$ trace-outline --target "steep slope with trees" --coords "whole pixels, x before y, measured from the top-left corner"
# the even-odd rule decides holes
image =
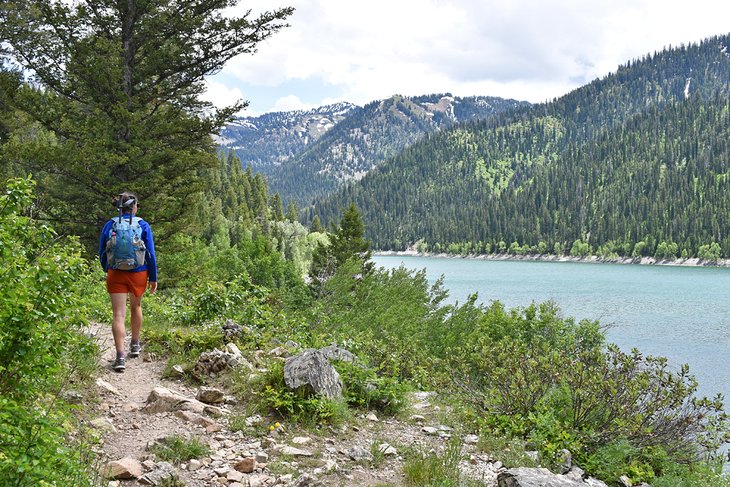
[[[727,54],[728,35],[673,49],[668,49],[622,67],[617,72],[549,103],[432,135],[375,169],[359,183],[351,184],[330,200],[320,200],[309,211],[328,222],[337,209],[353,200],[363,211],[367,229],[378,249],[402,249],[421,240],[421,249],[458,252],[569,253],[577,242],[576,252],[615,255],[705,256],[709,258],[730,255],[727,182],[730,159],[727,142],[730,131],[730,59]]]
[[[492,97],[454,97],[449,94],[437,94],[414,97],[394,96],[388,99],[371,102],[364,107],[348,111],[344,118],[309,144],[297,145],[289,139],[276,143],[282,150],[269,153],[269,163],[263,163],[257,143],[235,135],[234,128],[229,125],[225,133],[229,138],[225,140],[225,146],[235,146],[237,153],[244,163],[251,161],[255,170],[264,173],[270,181],[272,191],[280,194],[284,200],[294,199],[300,204],[310,204],[313,197],[327,194],[333,191],[344,181],[359,179],[383,161],[398,154],[405,148],[422,139],[425,134],[444,129],[461,122],[484,119],[529,103]],[[293,155],[288,152],[300,146],[302,151]],[[290,138],[299,139],[298,132],[293,131]]]

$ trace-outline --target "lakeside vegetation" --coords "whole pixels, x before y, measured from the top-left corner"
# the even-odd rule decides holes
[[[261,347],[292,341],[302,349],[335,343],[356,355],[356,364],[334,362],[345,383],[343,403],[288,390],[284,384],[281,364],[267,363],[268,373],[255,381],[239,370],[226,378],[247,409],[308,427],[344,422],[357,411],[377,410],[390,415],[403,414],[407,390],[437,390],[452,409],[449,421],[462,431],[477,431],[484,440],[480,448],[519,444],[538,451],[541,464],[557,468],[562,450],[567,448],[581,468],[615,486],[620,475],[658,485],[730,485],[720,472],[723,458],[719,448],[730,440],[722,399],[695,398],[697,384],[685,366],[675,373],[662,358],[645,357],[638,351],[625,353],[606,343],[598,322],[564,319],[552,304],[538,304],[508,311],[499,302],[480,306],[474,297],[463,303],[444,305],[447,293],[440,283],[430,285],[421,271],[372,269],[358,211],[350,206],[333,232],[315,239],[335,243],[315,246],[310,258],[301,260],[314,235],[306,231],[274,235],[282,222],[298,228],[297,222],[268,219],[268,231],[256,222],[241,226],[240,213],[197,222],[198,228],[218,231],[171,238],[159,252],[164,286],[158,295],[146,298],[146,319],[143,337],[152,351],[174,363],[191,368],[200,353],[225,344],[221,326],[227,319],[243,325],[245,331],[233,339],[246,355]],[[26,279],[4,279],[1,353],[4,376],[35,384],[20,391],[4,382],[1,442],[19,455],[0,455],[0,479],[17,480],[17,471],[26,472],[18,485],[75,475],[79,485],[95,485],[88,467],[90,451],[77,444],[90,433],[75,418],[83,417],[84,409],[69,404],[61,393],[68,384],[93,378],[93,349],[80,331],[86,319],[109,321],[107,301],[94,262],[86,270],[80,246],[53,241],[50,228],[24,215],[32,205],[30,180],[16,179],[6,183],[0,234],[4,249],[17,248],[21,240],[28,253],[3,252],[3,268],[31,274]],[[238,191],[239,211],[248,211],[258,196],[248,199]],[[214,179],[227,182],[230,166],[222,163]],[[315,271],[307,285],[299,269],[303,263]],[[40,434],[49,441],[31,446],[29,442]],[[310,265],[313,261],[326,262],[326,272]],[[279,211],[267,205],[266,215],[272,219]],[[76,454],[55,457],[73,447]],[[55,422],[38,421],[51,414]],[[44,337],[59,338],[51,344]],[[37,326],[13,326],[20,322]]]

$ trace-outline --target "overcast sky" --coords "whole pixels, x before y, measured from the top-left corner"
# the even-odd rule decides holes
[[[242,115],[310,108],[345,100],[360,105],[396,94],[412,96],[448,92],[458,96],[485,95],[539,102],[551,99],[614,71],[619,65],[670,45],[675,46],[730,32],[730,2],[713,0],[428,0],[241,0],[239,9],[252,9],[254,13],[283,6],[296,7],[289,27],[259,45],[257,54],[233,58],[222,72],[208,79],[208,98],[218,105],[227,105],[240,98],[251,102]]]

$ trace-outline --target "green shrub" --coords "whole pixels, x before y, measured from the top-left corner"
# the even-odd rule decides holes
[[[74,421],[70,410],[58,396],[63,386],[79,364],[88,364],[83,354],[94,353],[92,345],[80,332],[83,321],[84,304],[79,290],[89,286],[88,266],[81,256],[81,247],[76,239],[58,239],[51,228],[27,216],[32,200],[32,181],[28,179],[8,180],[5,193],[0,199],[0,485],[51,485],[55,483],[81,485],[90,485],[89,466],[89,450],[82,441],[84,433],[73,427]],[[69,437],[73,434],[76,438],[75,442]]]
[[[406,486],[423,487],[451,487],[474,486],[480,485],[479,482],[462,479],[459,469],[459,465],[461,449],[461,443],[456,435],[449,442],[445,451],[440,455],[433,453],[424,455],[420,454],[411,455],[406,461],[403,469]]]
[[[537,446],[545,463],[552,464],[563,447],[570,450],[579,463],[586,462],[597,451],[622,438],[638,449],[637,453],[622,458],[624,473],[631,471],[636,478],[651,479],[663,468],[655,461],[646,460],[660,451],[667,455],[666,463],[686,464],[701,461],[728,441],[727,417],[720,399],[694,398],[697,385],[686,366],[675,372],[669,368],[666,359],[642,356],[638,351],[624,353],[614,346],[604,348],[595,323],[577,323],[559,318],[549,306],[528,307],[519,314],[507,313],[494,305],[485,311],[469,347],[463,347],[452,362],[462,397],[473,407],[485,427],[506,434],[529,438]]]
[[[283,362],[274,362],[271,368],[263,378],[260,388],[256,394],[264,407],[293,422],[307,425],[330,424],[339,425],[349,417],[349,412],[344,401],[333,400],[317,396],[302,390],[292,390],[287,387],[284,381]]]
[[[408,387],[391,377],[380,376],[371,368],[359,363],[335,362],[335,366],[343,382],[343,395],[349,405],[368,410],[378,410],[391,415],[395,415],[403,411],[407,403],[406,398]]]

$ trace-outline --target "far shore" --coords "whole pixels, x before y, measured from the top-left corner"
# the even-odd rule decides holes
[[[463,259],[506,261],[535,261],[558,262],[601,263],[676,266],[699,267],[730,267],[730,259],[704,260],[698,258],[656,259],[652,257],[628,257],[608,258],[596,256],[577,257],[573,256],[546,254],[523,255],[503,254],[480,254],[458,255],[443,253],[420,252],[411,249],[404,251],[374,251],[372,255],[381,256],[404,256]]]

